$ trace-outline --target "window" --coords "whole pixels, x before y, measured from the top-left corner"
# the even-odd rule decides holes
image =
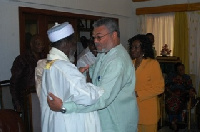
[[[147,33],[153,33],[155,38],[155,48],[157,52],[158,57],[159,55],[163,45],[166,44],[168,45],[170,50],[172,50],[171,54],[169,55],[171,56],[173,55],[174,39],[174,13],[167,13],[163,14],[154,14],[142,15],[138,16],[138,33],[146,34]]]

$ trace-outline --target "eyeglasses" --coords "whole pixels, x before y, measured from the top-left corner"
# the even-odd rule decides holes
[[[92,39],[95,40],[96,38],[97,41],[101,41],[102,38],[111,33],[113,32],[110,32],[102,36],[98,36],[94,37],[93,35]]]

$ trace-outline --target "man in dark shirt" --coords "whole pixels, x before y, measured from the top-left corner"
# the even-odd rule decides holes
[[[26,94],[31,91],[35,91],[35,68],[37,65],[37,61],[41,59],[45,58],[45,55],[43,54],[44,46],[42,38],[38,35],[33,35],[30,41],[30,49],[29,49],[23,54],[16,57],[13,63],[13,65],[11,69],[11,73],[12,75],[10,79],[11,87],[10,85],[10,90],[12,97],[14,107],[17,112],[23,112],[24,110],[24,103],[25,103],[24,99]],[[34,89],[29,89],[32,88]]]

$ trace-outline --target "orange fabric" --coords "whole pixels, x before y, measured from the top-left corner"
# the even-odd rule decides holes
[[[157,124],[152,124],[154,125],[138,125],[138,132],[157,132]]]
[[[137,91],[137,96],[138,94],[137,100],[139,111],[139,123],[137,124],[147,124],[145,125],[155,124],[157,123],[159,118],[158,105],[158,95],[164,92],[164,81],[160,67],[159,62],[158,64],[157,60],[149,59],[143,59],[139,67],[137,68],[136,73],[136,84],[135,91]],[[132,62],[135,63],[135,61]]]

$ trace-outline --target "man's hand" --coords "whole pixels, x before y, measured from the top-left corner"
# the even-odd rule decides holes
[[[89,65],[85,66],[87,67],[81,67],[80,66],[79,71],[82,73],[88,70],[89,69]]]
[[[62,101],[62,100],[53,94],[51,93],[50,92],[48,97],[47,95],[47,102],[51,110],[54,111],[59,112],[61,110],[63,102]],[[51,100],[50,98],[51,96]]]

